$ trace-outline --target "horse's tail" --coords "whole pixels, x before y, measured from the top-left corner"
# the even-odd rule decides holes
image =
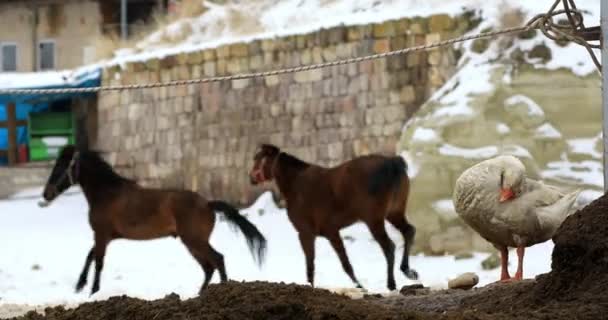
[[[250,251],[253,257],[254,261],[257,261],[258,265],[262,265],[264,261],[267,246],[265,237],[261,233],[256,227],[256,226],[239,213],[238,209],[223,201],[219,201],[209,201],[208,206],[214,211],[219,211],[223,213],[227,221],[234,226],[239,228],[245,237]]]
[[[407,174],[407,164],[401,156],[393,156],[383,161],[371,174],[368,187],[369,192],[374,195],[391,190],[399,187],[404,178]]]

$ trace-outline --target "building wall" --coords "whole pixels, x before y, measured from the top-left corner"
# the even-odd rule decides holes
[[[73,68],[92,61],[85,61],[85,48],[92,45],[95,38],[100,34],[102,21],[98,1],[86,0],[72,1],[48,1],[44,2],[34,1],[0,1],[0,43],[5,42],[18,44],[17,72],[24,72],[37,71],[37,61],[36,48],[38,42],[42,40],[55,40],[55,69],[66,69]],[[37,15],[38,24],[35,23]]]
[[[308,161],[327,166],[337,164],[353,157],[373,152],[394,153],[403,125],[429,95],[449,78],[455,70],[456,54],[452,47],[443,49],[305,72],[257,79],[228,81],[197,85],[100,93],[98,105],[98,134],[96,148],[107,152],[109,161],[122,168],[121,173],[138,180],[145,185],[195,189],[210,198],[220,198],[244,204],[249,203],[269,186],[251,187],[248,177],[254,151],[259,143],[271,142]],[[367,55],[428,43],[459,35],[468,28],[467,19],[438,15],[427,18],[404,19],[380,24],[331,28],[308,34],[229,45],[207,50],[126,65],[126,69],[111,68],[104,71],[103,85],[132,84],[216,76],[261,71]]]

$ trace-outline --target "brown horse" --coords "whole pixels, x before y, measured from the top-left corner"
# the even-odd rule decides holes
[[[418,273],[409,267],[409,252],[415,233],[415,228],[406,221],[405,213],[409,191],[409,179],[407,175],[407,165],[401,157],[387,157],[379,155],[371,155],[358,157],[333,168],[325,168],[304,162],[272,145],[264,144],[259,148],[254,157],[254,165],[250,172],[251,183],[255,185],[268,181],[275,180],[280,191],[286,200],[288,216],[299,235],[299,239],[306,258],[307,281],[314,287],[314,262],[315,250],[314,243],[316,236],[322,236],[328,239],[339,258],[344,270],[357,287],[362,287],[357,279],[347,256],[339,230],[358,221],[364,222],[382,249],[388,264],[387,287],[393,291],[396,287],[394,272],[395,246],[387,234],[384,223],[385,218],[402,233],[405,243],[403,257],[400,268],[409,279],[418,279]]]
[[[76,292],[80,292],[86,284],[90,265],[95,258],[95,275],[91,295],[99,290],[100,277],[107,245],[114,239],[148,240],[168,236],[179,237],[202,268],[206,277],[199,292],[207,287],[215,270],[219,270],[221,282],[227,281],[223,255],[216,251],[208,241],[215,224],[215,211],[222,211],[228,222],[241,230],[245,238],[255,260],[262,264],[266,247],[266,240],[256,227],[240,214],[238,210],[223,201],[208,201],[195,192],[180,190],[149,189],[140,186],[135,182],[118,175],[107,162],[103,160],[98,152],[86,150],[79,150],[73,146],[67,146],[61,151],[44,190],[43,196],[46,201],[50,202],[71,186],[77,184],[81,186],[89,206],[89,221],[94,233],[94,245],[87,256],[85,264],[76,286]]]

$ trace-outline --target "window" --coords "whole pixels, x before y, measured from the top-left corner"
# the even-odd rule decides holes
[[[0,67],[0,71],[7,72],[13,72],[17,71],[17,45],[9,43],[2,43],[0,46],[0,58],[1,62]]]
[[[41,41],[39,44],[39,57],[38,61],[39,65],[39,70],[43,71],[46,70],[51,70],[55,69],[55,41]]]

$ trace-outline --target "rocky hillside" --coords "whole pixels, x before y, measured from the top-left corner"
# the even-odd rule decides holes
[[[583,205],[602,194],[603,181],[601,158],[601,79],[584,48],[571,44],[559,44],[547,39],[539,32],[532,32],[491,40],[479,40],[461,45],[462,55],[459,72],[426,103],[405,126],[399,147],[412,168],[413,182],[410,214],[415,224],[419,225],[418,242],[422,250],[431,254],[453,253],[462,251],[491,249],[487,243],[471,232],[455,214],[451,200],[452,188],[458,176],[468,167],[484,159],[501,154],[512,154],[523,160],[527,167],[529,176],[566,188],[579,187],[584,189],[576,204]],[[517,8],[510,8],[493,19],[486,17],[475,32],[524,23],[531,15]],[[585,17],[593,24],[599,20],[599,5]]]

